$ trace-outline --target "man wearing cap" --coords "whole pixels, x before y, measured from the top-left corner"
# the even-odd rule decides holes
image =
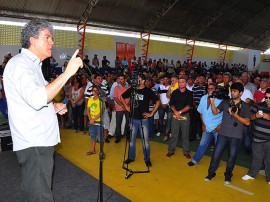
[[[259,105],[257,104],[261,102],[264,100],[265,95],[265,91],[268,89],[269,85],[269,79],[267,78],[262,78],[259,85],[260,88],[259,89],[255,91],[254,96],[254,101],[255,105]]]

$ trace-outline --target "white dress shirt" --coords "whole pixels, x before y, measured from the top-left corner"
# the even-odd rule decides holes
[[[21,53],[15,56],[6,64],[4,75],[4,83],[8,106],[9,123],[13,142],[13,150],[16,151],[25,149],[30,147],[47,146],[54,146],[60,142],[60,137],[57,116],[52,102],[47,103],[47,95],[45,87],[48,83],[45,80],[42,73],[40,60],[37,56],[27,49],[22,49]]]

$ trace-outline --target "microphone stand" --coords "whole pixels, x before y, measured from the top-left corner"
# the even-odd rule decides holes
[[[104,142],[100,141],[100,145],[99,162],[99,198],[101,202],[103,202],[103,161],[104,153],[103,149],[104,145]],[[100,139],[104,138],[103,120],[103,113],[105,108],[104,103],[105,102],[107,98],[105,93],[104,92],[101,88],[102,87],[98,86],[99,93],[100,107]]]
[[[100,141],[100,145],[99,162],[99,190],[98,197],[100,200],[100,202],[103,202],[103,160],[104,152],[103,150],[104,144],[105,143]],[[103,119],[103,113],[104,103],[107,99],[106,95],[99,85],[97,87],[99,92],[100,108],[100,140],[102,136],[104,138]],[[91,81],[91,79],[87,72],[83,69],[79,69],[79,72],[84,75],[85,75],[88,80]],[[89,71],[90,75],[92,75],[92,73],[89,67],[85,64],[86,69]]]

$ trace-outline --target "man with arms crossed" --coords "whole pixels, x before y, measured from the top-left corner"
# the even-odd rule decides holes
[[[9,111],[9,121],[13,142],[13,150],[16,151],[17,158],[22,167],[22,182],[21,187],[23,192],[22,201],[44,202],[53,201],[51,186],[53,166],[54,162],[53,158],[54,150],[54,146],[60,142],[60,138],[58,122],[56,112],[63,114],[67,111],[62,103],[52,103],[53,99],[72,75],[75,74],[79,67],[83,66],[81,59],[76,57],[78,49],[73,55],[67,66],[66,70],[52,82],[48,83],[43,77],[41,67],[42,61],[52,55],[52,47],[54,43],[53,32],[53,28],[50,23],[45,21],[36,19],[31,21],[25,25],[21,34],[21,39],[22,49],[21,53],[13,57],[9,62],[6,67],[4,75],[4,82]]]

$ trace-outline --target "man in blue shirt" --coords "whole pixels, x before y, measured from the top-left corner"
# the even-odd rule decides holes
[[[215,90],[216,92],[216,85],[212,83],[213,84],[209,84],[207,90],[207,94],[202,97],[200,101],[199,105],[197,109],[200,114],[200,115],[202,122],[202,128],[203,132],[201,140],[198,148],[197,151],[190,162],[187,165],[192,166],[199,163],[205,152],[208,147],[209,143],[211,142],[214,137],[216,143],[217,140],[218,132],[220,129],[220,125],[222,120],[222,116],[223,112],[220,113],[216,115],[213,115],[212,110],[210,106],[211,105],[209,97]],[[218,99],[214,99],[215,106],[218,106],[222,100]]]

